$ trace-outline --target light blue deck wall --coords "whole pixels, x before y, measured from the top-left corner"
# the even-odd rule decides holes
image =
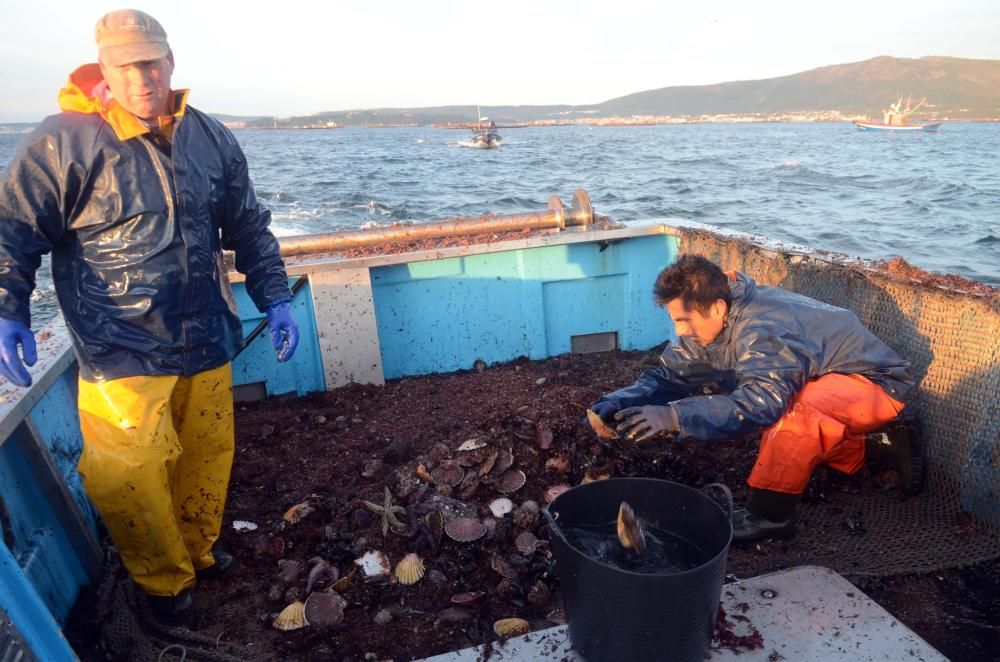
[[[36,478],[32,463],[25,454],[28,448],[15,434],[0,446],[0,498],[9,523],[10,547],[0,539],[0,607],[16,626],[33,652],[42,660],[68,660],[75,659],[58,626],[66,617],[78,594],[80,586],[88,583],[87,572],[56,515],[52,501],[61,496],[43,491]],[[94,515],[76,470],[76,464],[82,445],[76,407],[76,391],[73,371],[67,371],[60,376],[30,413],[30,420],[82,511],[88,524],[94,529]]]
[[[292,313],[299,327],[299,344],[291,360],[285,363],[278,363],[267,328],[236,358],[233,364],[233,381],[236,386],[260,382],[265,383],[268,396],[278,395],[294,392],[299,395],[325,390],[325,380],[316,330],[315,316],[311,303],[311,288],[306,284],[296,295],[291,306]],[[240,312],[244,337],[248,336],[266,318],[266,314],[259,312],[247,293],[243,282],[233,284],[234,295]],[[298,279],[292,278],[290,285]]]
[[[617,331],[620,349],[646,349],[662,342],[673,332],[666,314],[653,303],[652,287],[658,271],[673,261],[678,253],[676,239],[664,234],[627,239],[609,244],[594,242],[551,246],[373,268],[371,274],[384,375],[387,379],[471,368],[477,358],[489,363],[511,360],[521,356],[539,359],[570,352],[571,336]]]

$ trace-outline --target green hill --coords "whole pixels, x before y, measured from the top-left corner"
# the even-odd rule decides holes
[[[861,62],[824,67],[784,77],[700,86],[670,87],[636,93],[610,100],[598,105],[601,115],[682,115],[838,111],[846,115],[864,114],[876,115],[899,96],[928,99],[923,114],[931,117],[1000,119],[1000,61],[936,57],[905,59],[883,56]]]

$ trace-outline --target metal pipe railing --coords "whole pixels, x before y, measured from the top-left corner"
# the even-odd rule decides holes
[[[594,215],[588,194],[581,188],[574,193],[571,207],[567,209],[556,195],[552,195],[545,211],[498,215],[484,215],[476,217],[461,217],[425,223],[418,223],[376,228],[283,237],[279,239],[282,255],[287,256],[331,252],[392,242],[399,242],[499,232],[546,229],[562,229],[568,226],[585,226],[594,222]]]

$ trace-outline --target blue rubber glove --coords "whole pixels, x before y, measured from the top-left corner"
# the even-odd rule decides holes
[[[599,401],[591,405],[590,410],[596,414],[606,423],[611,423],[614,415],[618,410],[618,406],[608,401]]]
[[[299,337],[297,325],[291,314],[289,300],[277,302],[268,307],[266,311],[272,344],[277,353],[278,362],[284,362],[290,359],[294,353],[297,346]]]
[[[37,359],[36,345],[33,333],[26,325],[21,322],[0,317],[0,374],[10,381],[22,387],[31,386],[32,380],[24,365],[33,366]],[[23,354],[24,364],[17,352],[19,343]]]

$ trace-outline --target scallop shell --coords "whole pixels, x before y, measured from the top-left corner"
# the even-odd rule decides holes
[[[514,464],[514,456],[510,450],[500,450],[496,461],[490,472],[492,475],[497,476],[507,471]]]
[[[298,561],[291,559],[281,559],[277,562],[281,569],[279,575],[280,581],[286,586],[290,586],[297,583],[303,569],[303,565]]]
[[[580,484],[585,484],[598,481],[609,479],[612,475],[610,473],[605,471],[597,472],[592,472],[588,470],[582,479]]]
[[[499,451],[493,449],[483,461],[479,468],[478,473],[480,477],[484,476],[491,471],[498,457]]]
[[[427,470],[423,464],[419,464],[414,474],[420,479],[427,483],[433,483],[434,481],[431,475],[427,471]]]
[[[409,585],[414,584],[422,578],[424,574],[424,564],[420,557],[414,553],[408,553],[396,566],[395,571],[395,575],[400,584]]]
[[[553,442],[553,434],[550,428],[540,425],[537,428],[537,442],[540,449],[545,450],[549,449]]]
[[[484,447],[488,444],[475,438],[471,439],[467,440],[463,443],[456,449],[459,451],[470,451],[479,449]]]
[[[315,558],[310,561],[313,565],[307,577],[307,581],[305,589],[306,593],[311,593],[314,587],[323,582],[335,583],[339,577],[339,572],[337,568],[328,564],[323,558]]]
[[[514,505],[512,501],[506,497],[502,497],[494,500],[489,504],[489,508],[495,517],[501,518],[505,515],[513,511]]]
[[[391,570],[391,564],[388,557],[381,551],[375,550],[367,552],[361,557],[355,560],[354,563],[361,567],[363,572],[366,577],[376,577],[389,574]]]
[[[528,634],[531,630],[529,623],[525,620],[520,618],[505,618],[495,622],[493,626],[494,631],[500,638],[508,638],[521,635]]]
[[[351,572],[337,580],[331,587],[340,594],[346,591],[351,587],[353,580],[357,573],[358,568],[352,568]]]
[[[479,539],[486,533],[487,527],[478,520],[473,518],[464,517],[453,520],[445,525],[444,529],[446,534],[451,538],[459,542],[470,542]]]
[[[442,462],[430,473],[436,483],[454,487],[461,483],[466,473],[456,462],[447,460]]]
[[[617,437],[617,433],[602,420],[600,416],[588,408],[587,413],[587,419],[594,431],[600,439],[609,440],[613,439]]]
[[[340,623],[344,617],[344,609],[347,605],[347,601],[341,596],[333,592],[314,592],[305,600],[304,611],[308,624],[320,627],[329,627]]]
[[[523,487],[526,482],[526,476],[522,471],[515,469],[506,472],[498,479],[497,489],[502,493],[509,494],[514,492]]]
[[[252,531],[256,530],[259,526],[253,522],[241,520],[237,520],[232,522],[232,526],[237,532]]]
[[[283,609],[276,618],[273,623],[273,627],[280,630],[287,631],[299,629],[306,627],[310,624],[305,615],[305,605],[300,600],[292,603]]]
[[[641,520],[636,516],[629,504],[621,501],[617,522],[617,533],[619,541],[624,548],[632,551],[640,555],[645,550],[645,541],[642,524]]]
[[[531,556],[537,548],[539,544],[537,537],[530,532],[526,531],[520,534],[515,541],[515,545],[519,552],[526,556]]]
[[[304,501],[294,505],[284,513],[283,518],[285,521],[291,524],[295,524],[315,511],[315,507],[308,501]]]
[[[474,603],[484,596],[486,594],[481,591],[476,591],[474,592],[467,592],[454,595],[449,599],[453,603],[463,605],[469,605]]]
[[[567,484],[560,484],[549,487],[545,492],[544,498],[547,503],[551,502],[561,494],[572,488]]]
[[[551,470],[560,473],[567,473],[570,469],[570,461],[568,457],[564,455],[557,455],[548,459],[545,464],[545,470]]]

